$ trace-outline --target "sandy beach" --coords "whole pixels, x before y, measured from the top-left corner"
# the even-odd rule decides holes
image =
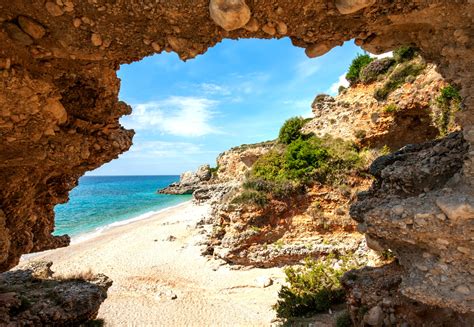
[[[52,270],[60,274],[86,271],[101,272],[110,277],[114,282],[108,293],[108,297],[101,307],[98,318],[105,321],[106,326],[269,326],[275,318],[275,314],[271,307],[275,303],[278,291],[285,278],[281,268],[263,269],[256,268],[237,270],[216,260],[210,260],[201,256],[199,243],[203,238],[203,227],[196,228],[196,223],[208,213],[209,207],[205,205],[198,206],[187,202],[146,219],[111,228],[94,237],[65,248],[48,251],[24,260],[46,260],[53,261]],[[273,279],[273,285],[263,288],[258,281],[263,276]]]

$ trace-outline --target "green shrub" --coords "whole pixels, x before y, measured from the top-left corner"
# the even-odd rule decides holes
[[[454,122],[454,114],[460,110],[462,99],[458,89],[451,85],[449,85],[440,90],[440,95],[436,99],[437,106],[439,107],[440,111],[435,117],[434,121],[439,131],[441,136],[445,136],[448,133]]]
[[[365,130],[361,130],[359,129],[354,131],[354,135],[357,139],[361,140],[365,138],[367,133],[366,132]]]
[[[266,180],[259,178],[251,177],[243,183],[243,188],[246,190],[252,190],[265,193],[270,194],[275,198],[280,199],[284,199],[296,194],[300,194],[304,192],[304,188],[303,185],[297,182],[284,180],[272,181]]]
[[[397,105],[392,103],[384,107],[383,112],[386,113],[394,113],[398,111],[399,109]]]
[[[365,55],[358,54],[357,56],[352,62],[346,75],[346,79],[349,81],[351,85],[355,84],[359,82],[360,74],[361,70],[373,61],[374,59],[369,56],[370,55],[363,54]]]
[[[267,203],[268,202],[267,197],[264,193],[256,191],[244,191],[232,199],[231,203],[234,204],[248,204],[255,205],[260,207],[264,207]]]
[[[327,164],[328,155],[328,151],[320,144],[316,138],[313,138],[309,140],[305,140],[299,139],[291,143],[286,149],[284,167],[285,177],[291,180],[296,180],[307,181],[315,174],[317,169]]]
[[[342,85],[341,84],[338,88],[338,94],[340,94],[346,91],[347,89],[348,88]]]
[[[312,313],[325,312],[334,304],[342,303],[345,297],[345,293],[340,283],[340,277],[347,271],[356,267],[348,257],[341,258],[342,262],[339,268],[333,268],[334,256],[329,256],[318,261],[306,260],[304,266],[300,267],[290,267],[285,269],[286,279],[288,286],[282,286],[278,294],[279,299],[274,306],[278,317],[286,319],[303,316]]]
[[[252,167],[251,175],[255,177],[263,179],[272,181],[279,180],[283,180],[284,172],[284,157],[281,151],[275,150],[271,150],[264,155],[257,159],[257,160]]]
[[[393,56],[396,61],[400,63],[406,61],[408,61],[414,58],[417,53],[416,49],[412,47],[408,46],[402,46],[397,49],[393,51]]]
[[[347,310],[337,316],[336,321],[336,327],[349,327],[353,326],[351,318],[349,313]]]
[[[219,170],[219,166],[215,166],[217,167],[212,167],[210,168],[210,172],[212,176],[213,177],[217,176],[218,170]]]
[[[361,70],[360,74],[360,78],[361,82],[366,83],[370,83],[377,80],[380,75],[384,74],[395,64],[395,60],[392,58],[381,58],[383,59],[378,59],[371,62],[365,67]]]
[[[251,176],[269,181],[283,181],[308,182],[316,172],[316,170],[326,163],[328,157],[327,150],[319,143],[317,138],[312,137],[307,140],[299,138],[288,145],[284,151],[271,151],[258,159],[253,166]]]
[[[285,121],[279,132],[279,136],[278,139],[281,143],[285,144],[289,144],[293,141],[297,140],[298,138],[302,137],[301,130],[305,123],[305,119],[301,117],[294,117]]]
[[[375,90],[374,96],[377,100],[381,101],[386,99],[390,93],[397,89],[400,86],[405,83],[407,76],[417,76],[425,69],[426,65],[422,62],[417,62],[411,61],[398,65],[393,71],[390,75],[388,79],[383,86]]]
[[[252,184],[254,188],[263,192],[269,192],[275,195],[279,194],[285,196],[291,190],[301,190],[302,184],[307,184],[317,181],[323,183],[334,183],[340,180],[343,175],[349,170],[355,168],[360,168],[362,160],[358,151],[352,143],[326,136],[322,138],[313,136],[305,140],[299,138],[283,149],[278,150],[274,149],[261,157],[254,163],[252,170],[248,179],[248,185]],[[274,191],[265,190],[263,184],[266,188],[273,187]],[[260,187],[255,183],[261,183]],[[270,180],[274,184],[268,183]],[[263,181],[267,182],[265,185]]]

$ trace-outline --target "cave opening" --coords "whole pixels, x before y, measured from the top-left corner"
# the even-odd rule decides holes
[[[73,189],[67,203],[55,206],[56,220],[55,235],[69,234],[81,240],[88,237],[78,237],[77,233],[94,232],[99,233],[105,225],[140,217],[146,217],[163,208],[163,195],[157,195],[156,191],[175,181],[182,172],[195,170],[198,166],[206,164],[215,167],[218,154],[242,144],[253,144],[275,139],[281,126],[286,119],[294,116],[313,117],[311,106],[316,94],[337,94],[339,86],[349,84],[343,77],[353,57],[364,51],[350,42],[317,59],[309,59],[301,49],[292,46],[289,39],[271,40],[256,40],[226,40],[212,48],[203,56],[184,62],[174,53],[162,53],[122,67],[117,73],[122,82],[119,99],[132,106],[132,114],[121,118],[121,124],[127,129],[135,130],[133,146],[118,158],[91,172],[79,181],[79,189]],[[113,176],[122,176],[121,181],[127,185],[134,182],[124,176],[143,176],[143,190],[127,186],[131,193],[117,191],[114,195],[114,206],[107,200],[108,192],[103,199],[94,186],[93,179],[101,180],[103,188],[123,188],[114,182]],[[190,198],[185,195],[180,197],[168,197],[164,199],[168,206]],[[281,54],[270,60],[267,55],[272,52]],[[135,197],[134,205],[130,205],[130,197]],[[88,88],[81,85],[82,92],[87,92]],[[139,198],[131,191],[139,193],[143,198]],[[94,97],[82,94],[92,101]],[[160,179],[152,178],[157,175],[164,176]],[[84,107],[84,112],[91,112]]]
[[[21,254],[66,246],[70,241],[67,236],[52,236],[55,204],[64,203],[82,175],[117,157],[131,146],[132,133],[119,125],[119,118],[132,110],[124,101],[118,101],[119,83],[116,72],[121,64],[130,63],[162,50],[175,51],[183,59],[193,58],[225,39],[288,37],[310,57],[320,56],[351,38],[369,52],[382,53],[406,45],[416,45],[428,65],[435,63],[445,79],[434,99],[439,111],[431,115],[411,114],[434,103],[418,93],[433,81],[431,74],[420,84],[419,63],[404,66],[370,93],[384,106],[364,117],[366,105],[349,105],[360,100],[342,101],[326,96],[317,97],[311,106],[326,117],[305,128],[323,131],[334,129],[342,136],[350,123],[358,127],[350,135],[356,138],[357,147],[349,147],[321,136],[288,136],[288,144],[274,150],[259,163],[254,176],[264,180],[246,180],[243,193],[230,193],[226,200],[232,203],[219,212],[218,224],[210,231],[215,238],[205,249],[206,253],[240,265],[249,259],[264,266],[318,249],[304,242],[296,248],[288,248],[286,240],[308,236],[314,229],[321,237],[322,249],[336,245],[326,238],[328,230],[365,232],[368,247],[384,252],[387,259],[396,256],[397,260],[383,267],[362,269],[345,276],[341,282],[346,291],[350,321],[358,325],[423,324],[473,326],[472,223],[474,216],[474,182],[472,92],[472,27],[474,7],[471,1],[395,1],[351,0],[284,2],[226,0],[166,2],[162,1],[89,1],[62,0],[30,3],[19,1],[2,6],[0,21],[1,117],[0,121],[2,166],[0,177],[0,268],[3,272],[17,265]],[[88,273],[64,276],[59,285],[51,282],[50,264],[46,262],[1,275],[0,323],[16,323],[23,313],[38,324],[47,324],[58,318],[58,310],[45,311],[38,304],[45,303],[11,288],[12,282],[27,277],[28,283],[49,285],[47,306],[73,298],[59,315],[67,321],[83,322],[96,315],[110,282],[105,276]],[[179,265],[170,275],[185,272],[185,279],[199,275],[183,254],[187,250],[178,243],[182,236],[167,229],[166,236],[144,237],[151,228],[173,228],[170,221],[162,225],[142,227],[142,234],[133,239],[111,235],[102,243],[117,255],[105,256],[92,249],[82,255],[98,267],[105,260],[122,266],[131,261],[144,262],[158,252]],[[125,283],[136,297],[132,300],[146,305],[158,301],[168,314],[172,301],[190,309],[190,315],[179,317],[190,323],[203,316],[215,317],[217,306],[228,318],[237,316],[234,306],[222,307],[222,300],[196,314],[196,303],[206,295],[200,288],[193,299],[172,291],[176,283],[156,277],[165,275],[159,262],[154,262],[146,279],[129,273]],[[365,170],[375,179],[368,191],[354,196],[346,187],[356,189],[361,180],[334,172],[344,167],[346,173],[357,173],[362,148],[376,145],[378,152],[363,153],[369,158],[392,152],[412,139],[404,130],[432,136],[438,133],[443,136],[432,141],[406,147],[377,159]],[[282,183],[280,177],[304,178],[309,172],[321,178],[300,195],[301,188]],[[125,260],[120,259],[120,246],[126,244],[129,249],[137,248],[140,241],[157,246]],[[215,279],[205,279],[209,286],[219,287],[220,294],[236,292],[218,283],[228,271],[218,265]],[[230,189],[222,185],[200,189],[195,198],[212,200],[214,192],[224,194]],[[254,147],[237,147],[243,163],[255,162]],[[332,201],[335,188],[340,195],[354,201],[347,216],[349,201],[341,208]],[[376,124],[383,124],[400,144],[388,145]],[[214,167],[198,172],[208,176],[226,176],[226,169]],[[252,288],[249,292],[267,289],[279,278],[257,278],[262,289]],[[185,224],[190,216],[205,213],[192,209],[180,216]],[[134,311],[118,324],[141,318],[141,312]],[[333,221],[321,213],[329,208],[339,218]],[[57,269],[84,268],[70,261]],[[163,244],[178,247],[181,254],[168,252]],[[152,104],[146,103],[135,112],[150,112]],[[253,323],[259,319],[251,310],[246,323]],[[415,128],[431,120],[435,129]],[[246,210],[243,205],[249,202],[261,212]],[[285,235],[282,230],[297,226],[294,234]],[[101,311],[113,315],[118,312],[104,306]],[[270,235],[275,244],[269,246],[263,235]],[[354,90],[340,91],[347,100]],[[79,284],[85,292],[70,294]],[[179,324],[171,313],[168,325]],[[327,180],[337,183],[317,189]],[[343,259],[327,263],[341,267]],[[417,95],[416,102],[406,101],[411,95]],[[238,220],[241,214],[246,217],[247,225]],[[93,306],[78,310],[82,302]],[[304,194],[322,198],[315,202]],[[300,119],[287,126],[300,126]],[[144,294],[154,291],[153,300]],[[251,303],[252,309],[258,308],[260,303]],[[283,216],[292,210],[290,220]],[[264,143],[265,152],[272,145]],[[285,307],[281,313],[293,311]]]

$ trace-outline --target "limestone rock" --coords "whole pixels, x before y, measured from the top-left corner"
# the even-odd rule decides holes
[[[98,47],[102,45],[103,43],[102,36],[101,38],[100,34],[94,33],[91,36],[91,41],[94,46]]]
[[[469,255],[457,249],[471,242],[470,238],[460,226],[472,218],[467,195],[461,195],[462,189],[454,191],[449,187],[456,179],[468,150],[467,142],[462,138],[462,133],[458,132],[439,140],[407,146],[396,152],[375,160],[369,170],[377,178],[370,190],[358,195],[358,200],[351,208],[351,216],[367,226],[367,236],[376,238],[381,248],[391,249],[403,267],[400,277],[403,281],[397,288],[399,292],[428,306],[447,307],[458,312],[468,312],[473,306],[472,300],[465,294],[453,292],[461,280],[468,285],[474,283],[474,279],[470,273],[474,267]],[[406,251],[406,248],[413,248],[415,244],[423,244],[423,250]],[[437,277],[428,279],[421,284],[418,282],[429,272]],[[401,216],[392,209],[398,206],[403,206],[403,212]],[[439,219],[437,215],[445,213],[448,219]]]
[[[432,106],[439,94],[441,89],[448,84],[436,71],[436,66],[428,65],[413,83],[405,83],[395,92],[387,97],[387,102],[379,102],[374,97],[374,90],[387,82],[388,77],[382,74],[375,80],[365,83],[360,83],[346,88],[334,97],[324,94],[317,95],[312,104],[314,118],[305,124],[304,131],[308,133],[314,133],[319,136],[329,134],[358,144],[362,147],[379,148],[386,146],[394,151],[407,144],[420,143],[433,139],[440,133],[436,126],[437,109]],[[385,112],[389,103],[398,109],[394,112]],[[418,58],[412,63],[419,64]],[[379,61],[387,61],[386,58]]]
[[[333,48],[327,43],[316,43],[318,44],[311,45],[307,47],[305,51],[306,55],[310,58],[313,58],[321,56],[325,54],[331,50]]]
[[[372,5],[377,1],[375,0],[335,0],[335,4],[337,8],[341,14],[350,14]]]
[[[454,221],[461,220],[474,220],[474,198],[470,197],[461,198],[453,196],[444,196],[436,199],[436,204],[443,212],[450,219]]]
[[[380,306],[376,306],[372,308],[365,314],[364,318],[364,322],[369,325],[372,326],[381,326],[383,322],[384,316],[383,312]]]
[[[19,16],[18,18],[18,22],[22,30],[34,39],[39,39],[43,38],[46,33],[45,29],[41,24],[34,20],[26,16]]]
[[[67,113],[64,107],[60,101],[56,99],[48,99],[45,106],[44,105],[44,110],[54,116],[54,117],[58,122],[60,124],[64,124],[67,120]]]
[[[212,176],[211,170],[209,165],[203,165],[198,168],[196,172],[187,171],[181,174],[179,182],[173,183],[167,187],[158,191],[158,193],[165,194],[192,194],[196,190],[204,185],[206,185]]]
[[[273,284],[273,280],[270,278],[266,276],[259,276],[255,281],[257,286],[263,288],[265,288],[270,286]]]
[[[55,17],[63,15],[64,12],[63,11],[60,6],[53,2],[49,1],[45,4],[46,9],[50,14],[51,15]]]
[[[79,278],[69,279],[55,278],[51,269],[52,262],[32,262],[27,265],[18,269],[0,274],[0,325],[16,326],[33,325],[41,326],[50,325],[79,325],[96,317],[100,306],[107,296],[107,289],[112,285],[112,281],[104,275],[93,275],[89,281]]]
[[[251,14],[250,10],[244,0],[211,0],[209,5],[209,9],[211,17],[217,25],[221,26],[224,30],[230,31],[244,27],[248,22],[250,20]]]
[[[34,42],[33,41],[30,36],[25,33],[16,25],[12,23],[4,23],[3,26],[9,36],[9,37],[23,45],[30,45]]]
[[[119,66],[141,59],[151,54],[154,49],[142,42],[145,36],[171,50],[165,39],[170,35],[188,40],[187,48],[201,54],[227,37],[270,37],[259,29],[252,33],[243,28],[227,32],[216,25],[209,15],[209,1],[121,1],[82,1],[46,0],[45,11],[40,7],[45,1],[5,0],[0,11],[1,30],[0,137],[0,205],[5,217],[0,225],[0,270],[4,271],[16,265],[22,254],[67,245],[67,237],[53,237],[54,223],[54,206],[67,201],[69,192],[83,174],[115,158],[130,147],[133,132],[120,127],[119,118],[132,109],[118,99],[120,81],[115,73]],[[250,3],[254,18],[261,24],[271,19],[286,22],[293,45],[303,48],[323,42],[342,42],[355,38],[364,49],[373,53],[384,53],[405,44],[416,45],[427,61],[437,65],[436,69],[445,79],[458,86],[463,99],[462,110],[456,113],[456,119],[466,132],[466,148],[460,152],[460,143],[451,139],[443,141],[450,151],[438,154],[426,147],[421,147],[418,156],[414,148],[384,159],[388,165],[379,164],[378,191],[371,193],[357,219],[364,221],[368,233],[376,237],[384,247],[394,248],[403,266],[392,280],[403,280],[399,287],[404,296],[403,313],[416,311],[420,304],[436,306],[426,317],[452,317],[453,309],[458,315],[473,309],[472,297],[454,291],[459,284],[474,285],[468,271],[472,266],[472,258],[458,250],[473,241],[469,220],[434,219],[429,228],[413,224],[415,214],[445,215],[435,202],[438,197],[471,195],[474,183],[474,164],[473,138],[474,115],[472,41],[473,1],[377,1],[365,9],[342,18],[328,1],[276,1],[263,0]],[[46,26],[51,37],[33,46],[33,39],[20,28],[9,28],[17,23],[17,17],[27,14]],[[68,121],[60,129],[43,107],[48,98],[60,99],[68,115]],[[359,121],[365,104],[350,109],[350,115],[332,116],[335,125],[342,125],[347,121]],[[378,282],[383,276],[371,279],[378,289],[366,284],[358,303],[362,303],[388,286]],[[113,47],[94,46],[89,38],[91,32],[104,33],[113,41]],[[250,14],[244,3],[238,1],[237,22],[233,27],[243,26]],[[419,114],[424,111],[421,100],[414,103],[415,120],[430,118]],[[410,325],[422,325],[415,313],[404,320]],[[400,216],[390,211],[395,205],[403,205],[405,210]],[[392,100],[417,99],[400,92]],[[77,29],[73,24],[73,19],[88,15]],[[16,305],[20,299],[8,293],[4,298]],[[306,253],[303,246],[288,249],[289,253]],[[416,260],[429,270],[422,275],[415,264]],[[257,259],[263,262],[270,260],[260,251]],[[421,131],[412,143],[423,142]],[[345,2],[353,12],[355,1]],[[463,326],[458,320],[445,325]],[[275,203],[274,207],[282,208],[289,204]],[[447,244],[436,243],[439,238],[446,239]],[[396,133],[394,139],[402,138],[404,133]],[[368,309],[379,304],[370,302]],[[293,201],[291,208],[300,208]],[[420,130],[426,125],[416,123]],[[434,257],[447,262],[435,262]],[[223,176],[233,174],[228,170]]]

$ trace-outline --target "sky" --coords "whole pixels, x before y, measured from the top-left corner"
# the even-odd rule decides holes
[[[215,167],[218,154],[234,146],[276,139],[279,129],[286,119],[296,116],[311,117],[311,104],[316,95],[321,93],[336,94],[339,85],[348,84],[344,77],[353,58],[363,51],[351,41],[333,49],[323,57],[308,59],[304,53],[304,49],[293,46],[289,38],[277,40],[244,39],[238,40],[225,40],[194,59],[182,62],[175,53],[161,53],[128,65],[122,65],[118,73],[121,83],[119,98],[132,106],[133,114],[121,118],[122,125],[136,132],[131,149],[118,158],[89,173],[89,175],[176,175],[188,170],[195,170],[199,165],[208,164]]]

